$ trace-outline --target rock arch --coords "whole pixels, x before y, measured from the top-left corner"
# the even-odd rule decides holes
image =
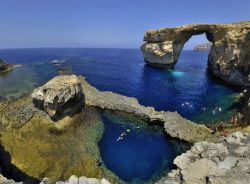
[[[240,23],[224,24],[194,24],[171,28],[164,28],[156,30],[150,30],[145,32],[144,37],[144,42],[141,47],[145,61],[150,65],[163,68],[173,68],[178,60],[184,45],[193,35],[197,35],[205,33],[208,40],[213,43],[208,59],[208,70],[215,76],[220,78],[230,84],[241,86],[249,85],[248,78],[250,71],[250,22],[238,22]]]

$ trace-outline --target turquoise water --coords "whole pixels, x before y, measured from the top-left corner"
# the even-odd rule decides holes
[[[0,56],[11,63],[24,65],[0,77],[0,99],[9,99],[16,98],[31,92],[33,88],[43,84],[54,76],[61,73],[82,75],[87,77],[88,81],[100,90],[107,91],[111,91],[128,96],[136,97],[142,105],[152,106],[158,110],[172,111],[176,111],[185,117],[198,123],[210,123],[228,120],[233,113],[230,109],[234,101],[234,98],[237,92],[210,79],[206,72],[207,54],[206,52],[183,51],[179,61],[176,66],[175,70],[165,70],[153,68],[144,63],[142,55],[140,51],[135,49],[22,49],[18,50],[0,50]],[[101,113],[105,128],[104,136],[99,144],[102,158],[106,166],[124,180],[131,183],[142,183],[160,175],[173,167],[172,162],[176,155],[184,151],[187,145],[183,143],[177,142],[166,136],[161,128],[138,126],[139,128],[133,126],[137,121],[127,117],[120,117],[120,115]],[[127,135],[118,141],[116,141],[124,131]],[[125,132],[128,128],[131,132]]]

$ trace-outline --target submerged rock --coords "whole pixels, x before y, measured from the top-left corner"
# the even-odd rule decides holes
[[[58,76],[54,78],[44,85],[44,86],[36,88],[33,92],[31,96],[32,96],[34,104],[38,107],[46,111],[51,118],[55,118],[61,115],[72,113],[73,113],[79,110],[83,107],[84,97],[83,93],[82,92],[82,87],[79,80],[77,76],[73,75],[64,75],[62,76]]]
[[[195,144],[190,150],[177,157],[174,161],[174,163],[177,167],[177,169],[170,172],[167,177],[163,178],[156,183],[158,184],[175,184],[188,183],[203,184],[207,183],[212,184],[222,184],[233,183],[250,184],[250,173],[249,175],[250,167],[250,133],[244,134],[240,132],[235,132],[237,133],[232,134],[226,138],[222,139],[217,143],[199,142]]]
[[[144,38],[145,43],[141,47],[145,61],[154,66],[169,68],[173,68],[178,60],[184,45],[192,36],[205,33],[209,41],[212,42],[212,45],[208,60],[208,69],[213,75],[218,77],[230,84],[242,86],[249,84],[247,78],[250,71],[250,33],[250,22],[238,22],[240,23],[224,24],[194,24],[171,28],[164,28],[157,30],[150,30],[145,33]]]

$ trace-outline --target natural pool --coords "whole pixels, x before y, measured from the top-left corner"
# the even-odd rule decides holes
[[[0,56],[12,63],[22,64],[23,66],[0,77],[0,97],[9,99],[21,96],[32,91],[32,89],[44,83],[61,72],[66,73],[73,73],[86,76],[88,81],[100,90],[107,90],[119,93],[128,96],[132,96],[137,98],[141,104],[154,107],[158,110],[163,110],[178,111],[181,115],[198,123],[209,123],[228,120],[232,112],[230,108],[234,101],[234,97],[237,92],[214,81],[209,78],[206,72],[207,52],[202,52],[184,51],[181,56],[175,70],[162,70],[153,68],[146,65],[139,50],[127,49],[21,49],[19,50],[0,50]],[[127,117],[120,117],[120,115],[108,114],[103,113],[102,118],[105,125],[105,131],[102,139],[99,145],[103,161],[108,168],[124,180],[136,183],[142,183],[160,175],[173,167],[172,162],[174,158],[186,148],[186,145],[171,139],[164,134],[162,129],[147,126],[143,128],[139,125],[140,128],[135,127],[136,121]],[[117,138],[129,129],[129,131],[123,140],[116,142]],[[221,111],[217,110],[221,107]]]
[[[121,177],[121,179],[130,183],[137,183],[135,184],[145,183],[146,181],[155,180],[174,167],[173,166],[172,162],[176,155],[180,154],[189,148],[189,144],[168,138],[161,127],[157,126],[150,126],[135,118],[128,118],[128,115],[115,114],[110,112],[106,112],[101,115],[105,126],[105,132],[99,144],[102,158],[106,166],[116,174]]]

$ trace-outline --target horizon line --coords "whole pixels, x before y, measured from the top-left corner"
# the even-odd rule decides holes
[[[12,48],[0,48],[0,50],[18,50],[33,49],[125,49],[130,50],[128,49],[138,50],[136,49],[140,50],[140,47],[130,47],[132,48],[126,47],[18,47],[14,48],[14,47]],[[182,49],[184,50],[188,50],[192,51],[194,49]]]

